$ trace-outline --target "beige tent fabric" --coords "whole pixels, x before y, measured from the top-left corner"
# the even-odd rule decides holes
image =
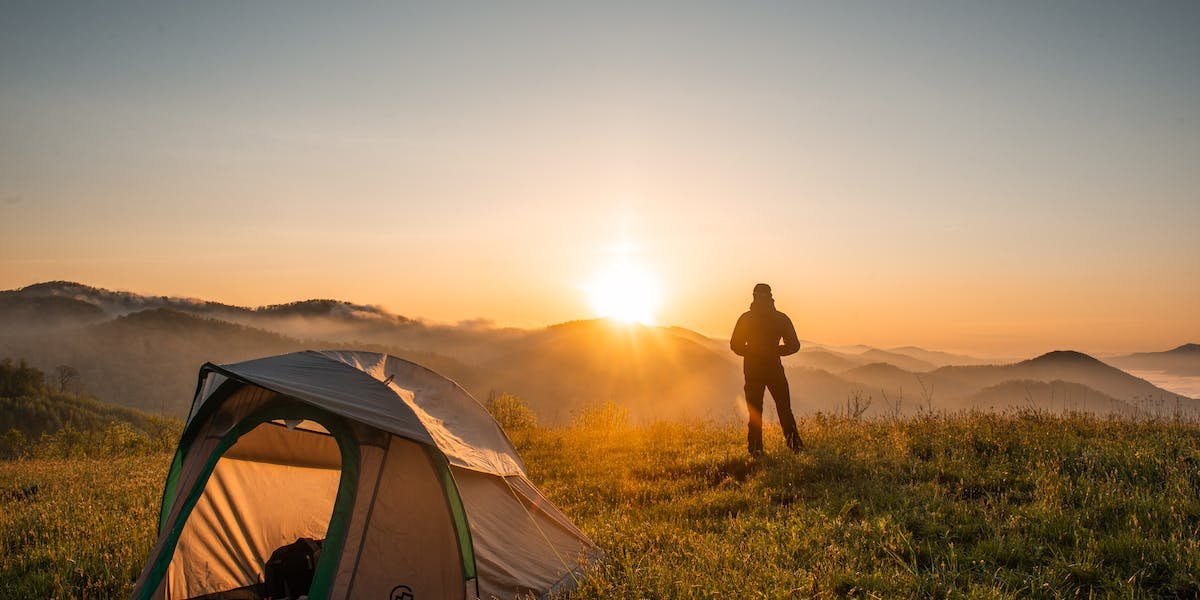
[[[313,351],[307,351],[252,360],[218,367],[206,365],[206,376],[219,374],[264,388],[320,408],[355,422],[367,423],[376,428],[420,442],[434,443],[428,432],[406,403],[400,400],[393,391],[362,371]],[[219,393],[202,398],[203,405],[220,397]]]
[[[234,425],[277,396],[272,392],[253,386],[245,386],[230,396],[198,429],[202,432],[192,443],[183,459],[177,483],[177,493],[170,507],[166,523],[173,524],[178,522],[188,491],[195,485],[210,457],[222,439]],[[168,538],[160,532],[159,538],[151,552],[151,557],[159,557]],[[154,558],[142,570],[135,588],[140,590],[149,574]],[[154,593],[154,598],[167,598],[165,577]]]
[[[575,526],[573,522],[563,514],[560,510],[544,497],[536,487],[523,476],[504,477],[505,482],[527,502],[547,517],[554,520],[558,526],[562,528],[579,539],[587,541],[589,546],[593,545],[585,534]]]
[[[350,598],[389,598],[392,590],[401,585],[410,587],[414,598],[435,598],[449,600],[464,598],[464,574],[451,512],[438,476],[431,463],[426,449],[410,441],[394,437],[388,450],[374,503],[369,510],[366,534],[360,549],[343,552],[343,560],[357,563],[356,573],[352,576],[346,596]]]
[[[359,479],[342,553],[330,590],[330,600],[346,600],[350,584],[357,568],[356,561],[382,475],[383,464],[387,451],[387,440],[382,446],[364,445],[359,447]]]
[[[342,550],[330,585],[330,599],[387,598],[397,586],[408,586],[417,598],[469,598],[474,591],[465,580],[458,541],[445,492],[429,453],[441,451],[449,462],[470,524],[481,598],[511,599],[520,594],[541,596],[572,579],[572,572],[600,555],[592,542],[530,484],[514,447],[484,408],[453,382],[410,362],[377,353],[308,351],[222,366],[206,366],[187,430],[193,436],[180,465],[175,494],[158,540],[135,588],[139,594],[181,517],[182,508],[218,445],[231,429],[262,408],[278,403],[302,402],[342,417],[357,445],[359,475]],[[270,551],[301,536],[324,538],[340,480],[341,456],[335,439],[304,423],[294,432],[276,423],[264,423],[245,435],[219,459],[195,509],[188,516],[168,570],[151,597],[176,600],[200,593],[241,587],[255,582]]]
[[[259,581],[266,561],[274,550],[301,537],[325,539],[340,477],[340,469],[301,467],[226,458],[219,460],[199,500],[188,519],[167,572],[168,598],[184,598],[251,585]]]
[[[255,428],[241,437],[223,456],[227,458],[294,466],[340,470],[342,461],[336,440],[330,435],[299,429],[290,430],[283,425],[267,422]]]
[[[528,498],[523,490],[528,484],[497,476],[454,467],[453,471],[468,517],[476,555],[480,594],[483,600],[512,600],[520,594],[540,595],[561,581],[572,577],[572,572],[584,566],[598,555],[592,542],[542,497]]]
[[[511,475],[524,473],[524,465],[516,451],[499,426],[479,403],[454,382],[420,365],[380,353],[341,351],[323,351],[316,353],[357,369],[381,382],[388,382],[388,387],[409,406],[452,465],[498,474]]]
[[[331,436],[265,422],[241,437],[218,462],[183,531],[167,574],[168,598],[183,598],[250,585],[258,581],[263,565],[273,550],[300,537],[324,538],[340,478],[341,458],[336,442]]]

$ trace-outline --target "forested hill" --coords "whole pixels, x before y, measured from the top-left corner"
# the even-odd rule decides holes
[[[221,364],[309,349],[351,349],[389,353],[426,366],[458,382],[480,400],[507,392],[521,397],[544,424],[565,423],[596,404],[616,403],[638,421],[702,420],[739,421],[744,418],[741,364],[726,342],[680,327],[655,327],[600,320],[580,320],[534,329],[503,328],[481,321],[439,326],[389,312],[382,307],[335,300],[309,300],[251,308],[206,301],[112,291],[70,282],[51,282],[0,292],[0,356],[23,361],[48,373],[65,364],[79,371],[75,392],[87,392],[99,400],[167,416],[184,417],[193,398],[198,368],[207,361]],[[1200,417],[1200,401],[1170,391],[1079,352],[1051,352],[1029,360],[987,359],[908,346],[885,349],[804,342],[803,350],[785,360],[791,385],[791,405],[797,414],[850,412],[868,416],[901,416],[923,411],[1041,409],[1056,412],[1083,411],[1105,414]],[[1139,369],[1200,369],[1200,356],[1189,344],[1169,352],[1137,357]]]
[[[0,459],[36,454],[61,457],[77,455],[126,454],[135,450],[158,451],[169,449],[177,440],[182,425],[179,421],[130,408],[101,402],[93,398],[68,390],[75,374],[69,367],[51,376],[58,381],[48,381],[44,372],[20,362],[4,359],[0,363]]]

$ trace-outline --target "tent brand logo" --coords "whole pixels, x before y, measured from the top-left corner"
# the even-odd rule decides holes
[[[405,585],[398,585],[390,592],[389,600],[414,600],[414,595],[412,589]]]

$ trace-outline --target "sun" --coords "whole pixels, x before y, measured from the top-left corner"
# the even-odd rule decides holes
[[[590,281],[583,287],[597,316],[627,323],[638,323],[652,326],[661,301],[661,289],[658,279],[653,272],[642,265],[631,261],[623,261],[612,264],[596,273]]]

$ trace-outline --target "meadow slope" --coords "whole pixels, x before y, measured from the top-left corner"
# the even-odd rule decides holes
[[[880,422],[812,417],[800,422],[809,449],[798,457],[783,452],[778,430],[769,430],[769,456],[753,463],[742,454],[743,430],[733,427],[694,424],[629,427],[616,411],[585,414],[568,428],[516,428],[510,433],[527,461],[531,478],[608,553],[606,563],[582,581],[574,598],[652,598],[923,597],[1023,598],[1092,597],[1147,598],[1200,597],[1200,427],[1189,423],[1120,421],[1032,414],[923,417]],[[111,460],[31,460],[0,463],[0,597],[120,597],[126,595],[152,541],[160,487],[169,457],[152,455]]]

